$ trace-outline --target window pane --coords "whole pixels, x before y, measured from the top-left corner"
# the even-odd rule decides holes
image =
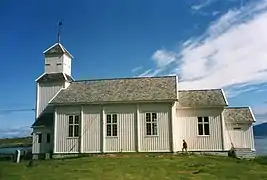
[[[107,125],[107,136],[111,136],[111,125]]]
[[[79,116],[76,115],[75,118],[75,124],[79,124]]]
[[[198,117],[198,123],[202,123],[202,117]]]
[[[115,124],[113,124],[113,130],[112,128],[113,132],[113,136],[117,136],[117,125]]]
[[[47,143],[50,143],[51,139],[50,138],[50,134],[47,134]]]
[[[155,123],[153,123],[152,129],[153,131],[153,135],[157,135],[157,124]]]
[[[79,136],[79,125],[75,125],[74,128],[74,136],[77,137]]]
[[[146,113],[146,122],[150,122],[151,120],[151,114],[150,113]]]
[[[209,124],[204,124],[204,129],[205,135],[209,135],[210,134],[209,129]]]
[[[112,121],[113,123],[117,123],[117,114],[113,114],[112,117],[113,118]]]
[[[203,135],[203,128],[202,124],[198,124],[198,133],[199,135]]]
[[[42,134],[40,134],[42,133],[38,134],[38,143],[42,143]]]
[[[73,137],[73,125],[69,125],[69,137]]]
[[[111,123],[111,115],[107,115],[107,123]]]
[[[69,116],[69,124],[73,124],[73,116]]]
[[[157,119],[157,114],[156,113],[152,113],[152,122],[155,122]]]
[[[204,117],[204,122],[209,122],[209,118],[208,117]]]
[[[151,135],[151,123],[146,123],[146,135]]]

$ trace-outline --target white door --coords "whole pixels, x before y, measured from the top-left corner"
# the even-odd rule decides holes
[[[244,134],[244,130],[240,127],[233,127],[232,131],[231,135],[232,133],[232,140],[235,148],[245,148],[245,143]]]

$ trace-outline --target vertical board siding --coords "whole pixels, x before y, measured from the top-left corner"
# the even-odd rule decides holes
[[[173,150],[174,152],[179,151],[180,151],[180,129],[179,122],[177,117],[176,104],[178,103],[174,103],[174,105],[172,107],[172,125],[173,141]]]
[[[135,118],[136,106],[132,105],[110,105],[104,107],[104,116],[103,118],[104,122],[104,126],[103,128],[105,140],[104,139],[105,144],[105,148],[104,151],[107,152],[131,152],[136,150],[135,147],[136,147],[135,142],[136,142],[135,137]],[[117,114],[117,137],[107,137],[106,134],[106,115],[108,114]]]
[[[56,124],[55,126],[57,127],[56,132],[56,144],[55,153],[78,153],[79,151],[79,138],[69,138],[68,135],[68,128],[69,130],[68,123],[68,115],[76,114],[80,114],[80,107],[60,107],[56,109]]]
[[[34,128],[33,130],[32,149],[32,153],[35,154],[40,154],[50,152],[53,150],[53,132],[52,128]],[[42,142],[40,143],[38,143],[38,133],[41,133],[42,135]],[[47,143],[47,136],[48,132],[50,135],[50,143]]]
[[[238,124],[227,123],[226,125],[226,129],[229,136],[229,141],[227,145],[227,149],[230,149],[231,147],[231,142],[232,142],[235,148],[247,148],[253,150],[255,149],[254,145],[253,128],[252,123]],[[236,130],[233,128],[237,127],[241,128],[240,130]]]
[[[227,125],[225,121],[225,119],[223,115],[223,113],[221,114],[222,124],[223,135],[223,139],[224,147],[223,145],[224,150],[229,150],[231,147],[231,143],[230,145],[231,141],[230,143],[229,133],[227,129]]]
[[[81,133],[83,137],[83,142],[82,148],[83,146],[82,152],[87,153],[94,153],[101,152],[101,142],[102,144],[101,137],[101,124],[102,126],[101,119],[101,107],[99,106],[83,106],[83,117],[82,121],[83,125],[83,130],[82,128]]]
[[[49,101],[64,87],[64,83],[45,83],[43,84],[39,84],[39,93],[38,97],[39,101],[38,106],[38,111],[37,116],[39,116],[48,104]]]
[[[171,138],[170,129],[170,119],[171,105],[166,103],[167,104],[142,104],[139,106],[140,116],[139,122],[140,126],[139,135],[140,139],[140,146],[139,148],[141,152],[169,152],[171,151],[170,142],[170,136]],[[146,112],[156,112],[157,114],[158,126],[158,135],[156,136],[147,136],[146,133]]]
[[[189,151],[219,151],[223,150],[222,140],[221,115],[221,109],[217,109],[213,108],[215,109],[178,109],[177,112],[177,117],[179,122],[180,128],[179,128],[181,132],[179,140],[180,144],[180,148],[178,149],[182,149],[182,141],[184,138],[187,142]],[[197,117],[205,117],[203,116],[207,116],[209,117],[209,121],[210,135],[206,136],[199,136],[198,133],[198,121]]]
[[[46,57],[45,59],[45,63],[50,64],[49,66],[45,66],[45,72],[48,73],[53,73],[62,72],[63,70],[63,58],[64,56],[62,55],[58,55],[60,56],[52,57]],[[57,65],[57,63],[62,63],[62,65]]]
[[[69,75],[71,75],[71,58],[64,54],[63,57],[63,64],[62,62],[63,66],[63,72]]]
[[[102,107],[98,106],[89,106],[77,107],[73,106],[57,107],[55,115],[55,127],[57,127],[55,131],[55,141],[56,145],[54,149],[54,153],[90,153],[111,152],[132,152],[140,150],[142,152],[170,152],[172,146],[171,142],[172,135],[170,129],[172,125],[171,120],[176,112],[172,113],[172,106],[168,103],[163,104],[156,103],[158,104],[144,104],[138,105],[134,104],[120,105],[106,105]],[[81,138],[68,138],[68,115],[81,114],[82,120],[81,125]],[[158,120],[158,136],[152,137],[146,136],[146,124],[145,113],[147,112],[156,112]],[[106,137],[106,114],[117,114],[117,137]],[[140,128],[136,128],[138,124]]]

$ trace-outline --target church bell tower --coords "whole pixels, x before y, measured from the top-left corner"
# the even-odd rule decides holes
[[[51,113],[51,108],[49,108],[49,103],[61,89],[67,88],[73,79],[71,75],[71,69],[72,61],[73,57],[67,50],[60,42],[60,27],[62,23],[59,24],[58,38],[58,42],[53,45],[47,49],[43,52],[44,56],[44,72],[41,76],[36,79],[36,89],[37,93],[36,100],[36,119],[43,114]]]
[[[67,75],[71,76],[71,66],[73,57],[63,46],[60,42],[58,42],[43,52],[45,57],[45,67],[44,69],[45,73],[63,73]]]

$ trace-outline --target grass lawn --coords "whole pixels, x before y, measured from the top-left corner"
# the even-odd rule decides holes
[[[189,155],[191,156],[157,155],[133,154],[119,154],[121,155],[97,156],[85,157],[60,160],[60,159],[55,160],[37,161],[35,162],[33,167],[27,167],[28,161],[22,162],[18,164],[11,162],[0,162],[0,179],[3,180],[72,180],[152,180],[162,180],[166,179],[173,180],[178,179],[185,180],[189,179],[196,180],[226,180],[230,179],[255,180],[262,180],[267,179],[267,163],[266,159],[258,160],[239,160],[226,157],[206,156]]]

